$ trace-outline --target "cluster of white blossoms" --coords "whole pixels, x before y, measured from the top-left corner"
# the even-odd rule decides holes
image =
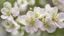
[[[4,21],[2,21],[2,25],[4,26],[5,30],[13,35],[23,35],[25,31],[28,33],[32,34],[40,30],[41,31],[48,31],[46,32],[51,33],[55,32],[56,28],[61,28],[59,29],[64,28],[64,13],[63,12],[59,13],[58,12],[58,8],[56,7],[51,7],[49,4],[45,5],[45,8],[35,7],[33,9],[31,8],[33,10],[27,10],[29,11],[25,14],[21,15],[20,12],[26,9],[29,2],[29,5],[34,5],[35,3],[35,1],[33,0],[17,0],[17,3],[16,1],[13,8],[11,5],[11,3],[7,2],[5,2],[3,6],[4,6],[1,10],[2,15],[1,16],[2,19],[4,19]]]

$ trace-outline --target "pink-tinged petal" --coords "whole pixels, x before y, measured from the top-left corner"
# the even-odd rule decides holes
[[[12,8],[11,11],[13,16],[15,17],[19,15],[19,13],[20,13],[18,8]]]
[[[58,28],[62,27],[60,28],[64,28],[64,22],[60,21],[59,23],[58,21],[58,26],[61,26]]]
[[[34,25],[35,27],[41,29],[39,30],[45,31],[45,27],[44,27],[42,22],[37,19],[35,19],[35,24]]]
[[[37,19],[35,19],[35,24],[34,24],[36,28],[40,28],[42,26],[42,22]]]
[[[12,16],[8,16],[7,20],[11,21],[12,22],[14,20]]]
[[[54,22],[52,20],[51,17],[47,17],[45,21],[51,24],[52,23]],[[49,16],[50,16],[50,15],[49,14]]]
[[[40,26],[40,30],[42,31],[45,31],[46,29],[43,24],[41,28]]]
[[[50,15],[55,14],[59,13],[58,12],[58,8],[56,7],[52,7],[49,11]]]
[[[60,20],[64,19],[64,13],[62,12],[60,14],[59,12],[57,16]]]
[[[54,22],[55,24],[58,28],[63,28],[59,26],[58,23]]]
[[[32,34],[37,31],[36,30],[35,28],[30,26],[26,26],[26,32]]]
[[[58,8],[57,7],[53,7],[51,11],[51,14],[55,13],[56,15],[58,12]]]
[[[50,24],[50,27],[46,29],[49,33],[51,33],[55,32],[56,28],[57,28],[56,25],[52,24]]]

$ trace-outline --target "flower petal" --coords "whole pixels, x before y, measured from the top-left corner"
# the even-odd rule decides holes
[[[56,14],[57,14],[58,10],[58,8],[56,7],[51,7],[48,3],[45,7],[45,12],[46,12],[52,15],[53,13]]]
[[[34,17],[34,12],[30,11],[28,11],[27,14],[28,18],[33,17]]]
[[[57,16],[60,20],[64,19],[64,13],[62,12],[60,14],[59,12]]]
[[[42,22],[37,19],[35,19],[35,24],[34,24],[36,28],[40,28],[42,26]]]
[[[26,26],[26,32],[29,33],[33,34],[34,32],[33,28],[30,26]]]
[[[15,20],[18,22],[24,25],[26,25],[26,21],[27,17],[26,15],[21,15],[23,16],[17,16],[19,17]]]
[[[3,6],[9,9],[12,7],[10,2],[5,2]]]
[[[34,25],[35,27],[41,29],[39,30],[45,31],[45,28],[42,22],[37,19],[35,19],[35,24]]]
[[[6,28],[7,33],[8,32],[12,32],[12,29],[8,28]]]
[[[59,23],[58,21],[58,25],[61,27],[58,28],[62,27],[60,28],[64,28],[64,22],[60,21]]]
[[[44,10],[43,8],[38,7],[34,7],[34,12],[37,12],[39,14],[43,14]]]
[[[46,4],[48,5],[45,5],[45,8],[47,11],[51,9],[51,8],[50,4]]]
[[[7,19],[8,17],[9,16],[1,15],[2,20],[3,19]]]
[[[18,8],[12,8],[11,11],[13,16],[15,17],[19,15],[19,13],[20,13]]]
[[[57,7],[53,7],[51,11],[51,14],[56,13],[57,15],[58,11],[58,8]]]
[[[7,20],[11,21],[12,22],[14,20],[12,16],[8,16]]]
[[[6,8],[2,8],[1,11],[1,12],[3,15],[7,15],[6,12],[10,11]]]
[[[56,29],[57,28],[56,25],[52,24],[49,26],[51,27],[46,29],[49,33],[53,33]]]

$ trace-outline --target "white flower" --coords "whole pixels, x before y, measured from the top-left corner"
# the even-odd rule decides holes
[[[56,7],[51,7],[48,3],[45,7],[45,12],[50,14],[51,16],[52,21],[56,24],[59,28],[63,28],[58,25],[59,20],[58,17],[58,8]],[[56,22],[54,22],[54,21],[55,21]]]
[[[50,33],[52,33],[56,30],[57,26],[55,24],[52,19],[54,16],[57,17],[54,15],[56,15],[58,11],[57,7],[52,7],[48,4],[44,7],[46,8],[42,11],[41,11],[43,15],[40,16],[40,19],[42,23],[42,27],[40,28],[43,32],[43,29],[45,31],[46,30]]]
[[[38,18],[43,15],[44,11],[44,8],[36,7],[34,7],[34,10],[33,10],[36,18]]]
[[[2,15],[1,16],[2,19],[6,19],[11,16],[11,14],[10,10],[6,8],[2,8],[1,11]]]
[[[45,7],[45,13],[49,13],[50,15],[55,14],[59,13],[58,12],[58,8],[56,7],[51,7],[48,3]]]
[[[39,20],[37,16],[34,16],[39,14],[37,12],[35,15],[35,12],[29,11],[27,13],[28,18],[32,18],[31,17],[34,19],[35,23],[35,25],[34,23],[35,27],[39,28],[43,25],[42,24]]]
[[[9,19],[7,18],[11,17],[11,13],[10,9],[12,8],[8,8],[9,6],[10,5],[3,7],[1,10],[2,15],[1,16],[2,19]],[[4,5],[8,4],[7,1]]]
[[[64,13],[58,13],[57,15],[52,18],[52,19],[55,23],[57,26],[57,27],[62,28],[64,28],[64,21],[63,23],[64,19]]]
[[[52,20],[50,15],[46,14],[44,16],[43,15],[41,19],[40,19],[42,23],[42,27],[40,28],[42,31],[45,30],[43,31],[47,30],[47,32],[52,33],[56,30],[57,26],[55,24]]]
[[[3,6],[4,6],[1,10],[2,15],[1,16],[2,19],[6,19],[11,16],[11,11],[9,10],[13,7],[12,6],[10,2],[5,2]]]
[[[14,19],[11,14],[11,11],[6,8],[2,8],[1,10],[2,16],[1,14],[1,18],[9,21],[13,23],[17,26],[17,24],[14,20]]]
[[[1,10],[2,15],[1,16],[2,19],[9,19],[10,16],[12,20],[14,18],[12,16],[16,17],[17,16],[18,16],[20,12],[19,13],[19,9],[15,8],[15,7],[10,9],[3,7]]]
[[[20,11],[26,11],[28,3],[26,0],[17,0],[16,4],[17,3],[16,7],[17,6],[18,6]]]
[[[5,2],[3,6],[9,9],[12,7],[10,2]]]
[[[1,15],[1,18],[12,22],[14,20],[12,16],[10,15],[11,16],[5,15]]]
[[[53,33],[56,29],[57,27],[53,21],[51,20],[53,19],[47,18],[45,24],[46,24],[47,22],[49,26],[50,27],[45,29],[50,33]],[[46,26],[47,25],[45,25],[45,26]]]
[[[35,4],[35,0],[27,0],[28,4],[30,5],[34,5]]]
[[[2,24],[5,28],[7,32],[11,32],[18,29],[20,27],[17,23],[17,26],[16,24],[11,22],[7,20],[6,20],[2,22]]]
[[[5,28],[8,33],[9,31],[12,35],[16,35],[18,33],[17,29],[18,30],[20,26],[16,23],[11,22],[7,20],[6,20],[2,22],[2,24]]]
[[[58,8],[56,7],[50,7],[50,5],[48,3],[45,7],[45,12],[49,13],[51,16],[52,21],[53,21],[56,25],[57,26],[60,28],[64,28],[63,25],[64,27],[64,22],[59,20],[63,20],[64,16],[63,18],[64,13],[59,13],[58,15]]]
[[[26,32],[31,33],[31,34],[37,31],[38,28],[41,27],[40,21],[36,18],[35,19],[34,12],[30,11],[29,12],[28,10],[27,15],[23,15],[20,17],[18,17],[17,21],[20,22],[20,23],[25,25],[25,28]]]

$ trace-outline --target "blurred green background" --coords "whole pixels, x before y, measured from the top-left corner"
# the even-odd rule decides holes
[[[45,31],[43,32],[41,32],[40,36],[64,36],[64,29],[60,29],[58,27],[54,33],[49,33]],[[42,7],[46,6],[44,5],[48,3],[52,5],[50,6],[54,6],[51,0],[43,0],[39,1],[41,0],[36,0],[36,6]],[[10,33],[6,32],[5,29],[4,30],[1,24],[2,20],[0,17],[0,36],[11,36]],[[16,0],[0,0],[0,10],[3,6],[3,3],[7,1],[8,1],[13,5]],[[28,36],[30,35],[26,35],[28,34],[26,32],[24,36]],[[1,12],[0,14],[1,16]],[[35,36],[37,36],[36,34]]]

